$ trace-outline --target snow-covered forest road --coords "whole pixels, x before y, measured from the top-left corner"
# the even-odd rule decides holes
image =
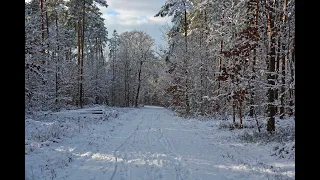
[[[215,125],[216,121],[210,121],[188,120],[175,116],[173,112],[167,109],[158,107],[149,106],[136,109],[132,109],[116,118],[111,121],[101,121],[101,124],[96,124],[89,126],[87,130],[71,138],[68,138],[56,144],[51,145],[56,154],[66,151],[72,154],[72,158],[66,167],[54,169],[54,174],[53,179],[84,180],[171,180],[216,180],[235,179],[239,180],[280,179],[294,179],[294,160],[275,160],[275,157],[271,156],[269,146],[259,146],[255,144],[242,143],[232,136],[232,132],[226,129],[220,129]],[[49,155],[51,151],[43,151]]]

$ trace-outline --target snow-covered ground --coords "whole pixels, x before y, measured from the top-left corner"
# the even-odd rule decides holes
[[[49,113],[26,120],[26,136],[25,175],[28,180],[62,179],[71,180],[191,180],[249,180],[282,179],[295,179],[294,140],[279,143],[274,141],[263,143],[258,141],[247,142],[243,140],[250,137],[250,133],[245,134],[246,129],[236,129],[231,131],[227,128],[221,128],[221,120],[210,120],[202,121],[195,119],[185,119],[178,117],[171,111],[164,108],[149,106],[138,108],[113,108],[101,106],[76,110],[70,110],[54,113]],[[283,120],[282,124],[290,122]]]

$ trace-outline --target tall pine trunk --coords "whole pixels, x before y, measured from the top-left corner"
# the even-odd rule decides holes
[[[46,7],[45,5],[46,9],[45,13],[46,17],[46,24],[47,38],[49,38],[49,25],[48,12],[47,4],[46,0],[45,1],[45,3]]]
[[[275,103],[275,54],[276,56],[275,45],[274,28],[274,9],[273,11],[274,3],[270,0],[268,5],[267,3],[268,13],[268,25],[269,43],[269,47],[270,49],[268,55],[269,63],[267,81],[268,79],[268,86],[269,84],[267,96],[268,96],[268,105],[267,110],[268,114],[267,127],[267,131],[271,133],[275,132],[275,114],[276,114],[274,102]]]
[[[77,53],[78,51],[77,55],[77,59],[78,71],[78,88],[77,95],[79,99],[78,98],[77,103],[76,105],[80,105],[80,101],[78,100],[80,100],[79,95],[80,97],[80,77],[81,73],[80,75],[81,59],[81,25],[80,18],[78,18],[77,29]]]
[[[45,50],[44,45],[45,45],[44,38],[44,30],[45,32],[44,27],[44,19],[43,4],[43,0],[40,0],[40,6],[41,22],[41,33],[42,37],[41,35],[42,39],[42,52],[43,56],[45,54]],[[47,61],[44,60],[42,60],[42,64],[43,64]]]
[[[116,105],[115,104],[115,69],[116,53],[117,53],[116,50],[116,44],[115,42],[115,47],[113,51],[112,66],[112,95],[111,93],[112,99],[112,106]]]
[[[282,39],[282,54],[281,63],[282,61],[281,70],[281,76],[282,74],[281,83],[281,91],[280,100],[281,104],[280,109],[280,119],[283,119],[285,115],[285,111],[284,106],[285,106],[284,102],[285,92],[285,85],[286,67],[285,69],[286,63],[285,64],[286,59],[285,47],[286,47],[284,42],[285,38],[285,32],[286,32],[282,27],[281,31],[282,31],[281,35]],[[287,2],[289,1],[285,0],[284,0],[283,15],[283,27],[285,27],[286,23],[286,17],[287,11],[286,13]]]
[[[243,128],[243,126],[242,122],[243,124],[242,119],[242,101],[240,98],[239,103],[239,107],[238,108],[239,112],[239,116],[240,122],[239,128]]]
[[[254,89],[254,85],[251,84],[250,89],[251,90],[250,95],[250,108],[249,115],[250,117],[254,117],[255,112],[254,111],[254,95],[255,97]],[[255,74],[255,69],[257,54],[257,48],[256,46],[253,50],[252,67],[252,77],[250,77],[254,80],[256,75]],[[256,6],[256,10],[254,20],[254,27],[257,28],[257,34],[258,32],[258,27],[259,9],[259,0],[255,0]],[[258,41],[255,42],[258,43]]]
[[[223,37],[224,37],[222,33],[222,38],[220,42],[220,49],[219,64],[219,73],[222,73],[222,60],[223,44]],[[221,87],[220,83],[221,83],[219,79],[218,84],[218,88],[217,95],[221,94],[220,93],[220,85]],[[222,20],[222,28],[224,25],[224,13],[223,11]]]
[[[200,52],[199,56],[200,54],[200,88],[201,86],[200,93],[200,112],[203,117],[204,114],[204,102],[203,98],[205,86],[204,85],[204,60],[202,55]],[[204,32],[201,32],[199,40],[199,45],[201,52],[202,50],[202,41]],[[203,31],[203,23],[201,26],[201,30]]]
[[[190,110],[189,98],[188,93],[188,49],[187,42],[188,44],[187,37],[188,24],[187,19],[187,12],[185,9],[184,14],[184,28],[185,44],[185,56],[186,56],[184,60],[185,74],[185,79],[186,77],[185,82],[185,96],[186,110],[186,114],[189,114]]]
[[[55,81],[55,102],[57,107],[58,105],[58,100],[59,92],[58,94],[59,86],[58,81],[59,63],[60,59],[59,61],[60,55],[60,48],[59,43],[60,43],[59,39],[59,35],[58,18],[58,14],[56,14],[56,21],[55,19],[56,24],[56,28],[57,44],[57,55],[56,64]]]
[[[278,102],[279,97],[279,93],[278,80],[280,67],[281,45],[280,37],[278,35],[277,40],[277,48],[275,62],[275,85],[276,87],[274,91],[275,101]],[[275,109],[277,115],[278,113],[278,106],[279,105],[275,104]],[[280,32],[280,28],[279,30],[276,31]]]
[[[85,21],[84,23],[85,15],[85,0],[83,0],[83,4],[82,21],[82,28],[81,49],[81,58],[80,67],[81,65],[80,70],[80,93],[79,97],[80,95],[79,101],[80,99],[80,106],[82,109],[83,105],[83,99],[84,95],[83,88],[83,69],[84,53],[84,29]]]
[[[293,98],[295,93],[294,90],[295,92],[294,83],[294,70],[293,66],[294,68],[295,58],[295,34],[293,38],[293,43],[291,51],[291,59],[292,57],[290,64],[291,76],[289,92],[290,97],[289,106],[290,106],[289,109],[289,116],[293,116],[294,115],[293,110],[294,103]]]

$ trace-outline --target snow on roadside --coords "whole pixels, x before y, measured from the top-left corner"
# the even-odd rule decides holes
[[[199,129],[208,130],[204,138],[210,139],[209,141],[216,143],[218,139],[219,144],[229,144],[231,147],[225,147],[224,151],[227,152],[226,157],[233,159],[232,165],[228,166],[224,165],[220,168],[243,171],[250,171],[253,173],[264,173],[270,175],[263,175],[257,179],[286,179],[290,180],[295,178],[295,122],[292,118],[284,119],[276,119],[276,132],[272,135],[268,134],[266,130],[266,123],[265,119],[261,119],[259,122],[261,132],[258,132],[257,126],[255,120],[250,121],[244,120],[243,123],[244,129],[233,129],[229,126],[233,124],[231,120],[217,120],[213,119],[197,124]],[[239,165],[233,164],[238,156]],[[236,148],[233,151],[232,148]]]
[[[289,159],[294,160],[295,152],[295,122],[293,118],[280,119],[278,118],[275,119],[276,132],[271,135],[266,131],[266,126],[267,122],[265,118],[261,118],[258,122],[261,132],[258,132],[257,123],[254,119],[249,120],[245,119],[243,121],[243,129],[233,129],[233,125],[232,121],[228,120],[215,120],[207,121],[207,127],[217,127],[222,130],[229,130],[225,132],[229,132],[233,135],[228,137],[231,138],[235,141],[242,143],[251,143],[256,144],[260,146],[266,146],[271,150],[270,155],[278,158],[276,159]],[[236,119],[236,124],[238,121]]]
[[[111,121],[116,118],[121,114],[130,111],[130,108],[119,108],[100,106],[95,106],[83,109],[65,110],[58,112],[37,112],[32,116],[26,116],[25,123],[25,179],[52,179],[56,177],[56,170],[57,168],[61,169],[68,166],[69,163],[73,161],[74,156],[72,148],[56,148],[50,146],[54,144],[57,144],[67,138],[70,138],[76,135],[81,134],[91,129],[92,125],[98,124],[104,121]]]

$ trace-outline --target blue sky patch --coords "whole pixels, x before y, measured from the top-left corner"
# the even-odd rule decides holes
[[[140,20],[147,20],[147,16],[143,15],[137,17],[139,21]]]
[[[106,9],[104,13],[107,14],[115,15],[119,15],[121,14],[116,11],[112,9],[108,8],[107,11]]]

